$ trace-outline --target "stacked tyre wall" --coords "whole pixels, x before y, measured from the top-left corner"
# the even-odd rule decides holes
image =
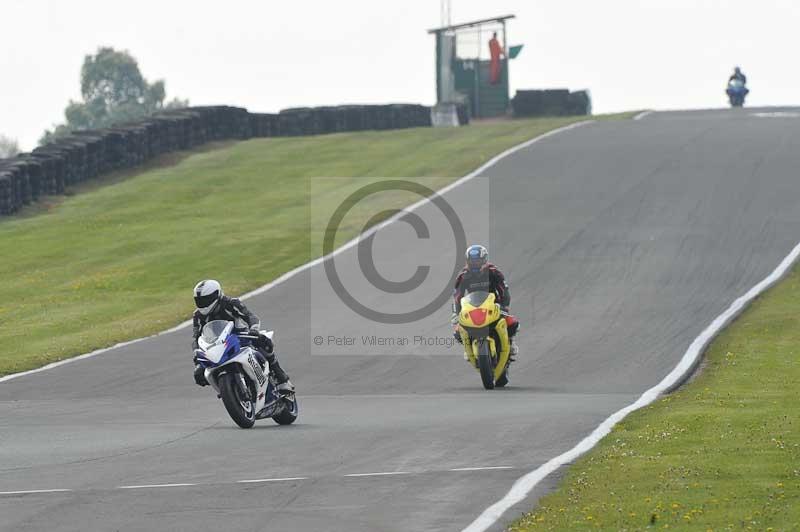
[[[132,168],[164,153],[193,148],[212,141],[266,137],[296,136],[367,130],[383,130],[431,126],[430,109],[422,105],[395,104],[391,105],[362,105],[288,109],[276,114],[251,113],[243,108],[224,106],[194,107],[171,111],[165,111],[136,122],[107,129],[80,131],[10,159],[0,159],[0,215],[10,215],[42,196],[62,194],[71,186],[117,170]]]
[[[587,91],[581,91],[571,92],[565,89],[554,89],[552,90],[518,90],[512,100],[513,113],[515,117],[550,116],[585,115],[591,114],[591,99]]]

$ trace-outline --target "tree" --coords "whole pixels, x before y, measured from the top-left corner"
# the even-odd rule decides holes
[[[149,84],[141,73],[136,59],[126,51],[117,51],[110,47],[100,47],[95,55],[86,55],[81,70],[81,102],[70,101],[65,110],[66,123],[56,126],[53,131],[46,130],[39,144],[44,144],[71,131],[100,128],[137,119],[165,108],[179,108],[188,106],[188,101],[175,98],[165,105],[166,89],[163,79]]]
[[[11,138],[4,135],[0,134],[0,159],[9,158],[13,157],[19,153],[19,149],[17,140]]]

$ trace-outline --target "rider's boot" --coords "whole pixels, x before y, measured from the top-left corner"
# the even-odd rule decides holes
[[[515,361],[518,353],[518,348],[517,344],[513,340],[513,338],[509,338],[510,344],[509,355],[509,359],[506,366],[505,370],[499,379],[496,381],[495,386],[501,388],[506,386],[509,384],[510,370],[511,363]]]
[[[518,353],[518,347],[516,343],[512,341],[510,347],[509,360],[513,362],[514,361],[516,360],[516,356]]]
[[[209,384],[205,376],[205,369],[200,364],[196,364],[193,373],[196,384],[200,386],[205,386]]]
[[[515,361],[518,353],[518,347],[515,338],[517,335],[520,326],[519,322],[515,317],[511,316],[507,316],[506,319],[508,327],[508,337],[510,344],[510,350],[509,357],[510,361]]]
[[[457,328],[453,331],[453,336],[457,343],[463,345],[463,341],[461,337],[460,333]],[[465,348],[463,352],[463,357],[465,361],[469,361],[469,358]]]
[[[276,389],[280,393],[289,393],[295,390],[293,383],[291,383],[287,374],[281,367],[273,352],[268,360],[270,364],[270,369],[277,383]]]

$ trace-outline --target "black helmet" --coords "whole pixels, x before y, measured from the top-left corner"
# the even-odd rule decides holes
[[[471,245],[467,250],[465,254],[466,260],[466,267],[471,271],[477,273],[488,263],[488,251],[484,246],[475,244],[477,245]]]

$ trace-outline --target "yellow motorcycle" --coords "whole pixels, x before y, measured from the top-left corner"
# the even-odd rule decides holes
[[[480,373],[483,385],[487,390],[505,386],[508,382],[508,372],[510,345],[507,327],[506,314],[495,301],[495,293],[477,291],[465,295],[461,300],[461,309],[454,320],[458,325],[457,329],[463,344],[467,361]]]

